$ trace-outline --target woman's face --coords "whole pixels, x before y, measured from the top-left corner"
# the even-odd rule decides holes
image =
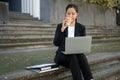
[[[68,8],[67,12],[66,13],[66,17],[69,17],[73,20],[70,22],[75,22],[76,18],[77,18],[78,14],[74,8]]]

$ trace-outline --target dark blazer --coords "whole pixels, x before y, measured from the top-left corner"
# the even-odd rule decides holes
[[[66,28],[64,32],[61,32],[62,23],[58,24],[58,25],[56,29],[55,35],[53,43],[55,46],[58,46],[58,48],[56,52],[56,55],[54,60],[57,64],[59,59],[59,58],[62,54],[63,55],[61,51],[65,51],[65,39],[68,35],[68,28]],[[85,26],[84,26],[81,24],[76,22],[75,25],[75,31],[74,35],[75,37],[80,36],[85,36],[86,35]]]

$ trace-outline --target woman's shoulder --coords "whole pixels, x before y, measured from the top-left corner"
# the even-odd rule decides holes
[[[63,27],[62,26],[62,23],[58,23],[57,26],[59,28]]]
[[[77,22],[76,25],[80,27],[85,28],[85,25],[81,24]]]
[[[59,23],[56,25],[61,26],[62,26],[62,23]]]

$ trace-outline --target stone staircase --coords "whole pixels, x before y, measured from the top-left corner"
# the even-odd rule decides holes
[[[22,48],[20,49],[27,47],[25,48],[30,48],[30,47],[34,48],[31,46],[42,47],[47,47],[52,45],[53,33],[54,35],[55,28],[51,27],[49,26],[51,25],[38,25],[40,26],[36,25],[19,25],[21,26],[15,25],[10,25],[12,26],[8,25],[8,27],[6,24],[6,27],[0,27],[1,32],[0,33],[0,39],[1,37],[0,44],[1,42],[0,48],[3,49],[3,48],[6,49],[14,48],[14,49],[18,48]]]
[[[32,24],[36,24],[40,25],[42,23],[39,19],[38,21],[38,18],[33,18],[33,16],[27,13],[22,13],[22,14],[19,12],[9,12],[9,22],[15,24],[28,24],[26,25]]]
[[[36,54],[36,57],[42,55],[42,53],[45,53],[49,56],[50,55],[52,55],[51,59],[52,57],[53,59],[56,49],[56,48],[52,43],[56,27],[56,25],[52,25],[47,23],[44,23],[40,21],[35,18],[33,18],[28,14],[24,14],[11,12],[10,15],[10,20],[8,24],[6,24],[0,25],[0,55],[11,53],[15,52],[14,51],[19,54],[24,52],[22,51],[31,50],[35,53],[36,53],[36,49],[40,49],[37,51],[41,52],[41,54]],[[120,27],[118,26],[111,28],[107,27],[95,26],[87,26],[86,25],[87,35],[91,35],[93,37],[92,46],[92,51],[90,54],[86,54],[88,58],[95,80],[120,80],[120,36]],[[7,76],[7,79],[12,79],[17,78],[18,80],[22,79],[23,80],[29,79],[36,80],[36,78],[39,80],[72,80],[70,71],[67,69],[61,69],[56,71],[40,74],[35,74],[34,72],[23,70],[7,75],[1,75],[0,78],[2,80],[4,80],[5,76]],[[48,55],[49,51],[51,51],[52,52]],[[49,60],[46,60],[46,62],[48,61],[49,63]],[[24,55],[20,57],[24,57]],[[25,64],[24,68],[26,66]],[[41,49],[46,49],[44,50]],[[30,75],[35,75],[33,76]]]
[[[0,40],[1,38],[0,42],[1,46],[0,44],[0,50],[7,49],[5,50],[10,49],[16,49],[20,48],[18,49],[27,48],[37,48],[46,47],[50,47],[52,46],[53,48],[53,44],[52,43],[55,31],[56,25],[50,25],[46,24],[48,25],[42,24],[38,25],[34,24],[14,24],[9,23],[5,25],[2,25],[0,28]],[[98,47],[103,46],[107,46],[111,47],[114,46],[119,46],[120,44],[120,29],[102,29],[91,27],[86,27],[87,29],[87,35],[91,35],[93,38],[93,42],[92,40],[93,46],[92,44],[93,48],[94,48],[98,46]],[[118,51],[120,49],[119,47],[117,48],[119,48]]]

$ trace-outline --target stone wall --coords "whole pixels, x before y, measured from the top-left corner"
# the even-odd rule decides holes
[[[77,3],[79,7],[79,11],[78,22],[79,22],[85,25],[94,26],[116,26],[116,10],[114,9],[109,9],[105,7],[100,6],[86,3],[82,2],[83,3],[78,2],[80,3],[77,2]],[[71,3],[67,0],[52,0],[51,7],[51,13],[50,22],[56,24],[62,22],[63,18],[64,20],[65,14],[65,8],[68,3]]]
[[[40,0],[40,16],[42,21],[46,22],[50,22],[50,17],[51,7],[48,6],[51,6],[51,0]]]
[[[0,24],[7,23],[8,21],[8,3],[0,2]]]

